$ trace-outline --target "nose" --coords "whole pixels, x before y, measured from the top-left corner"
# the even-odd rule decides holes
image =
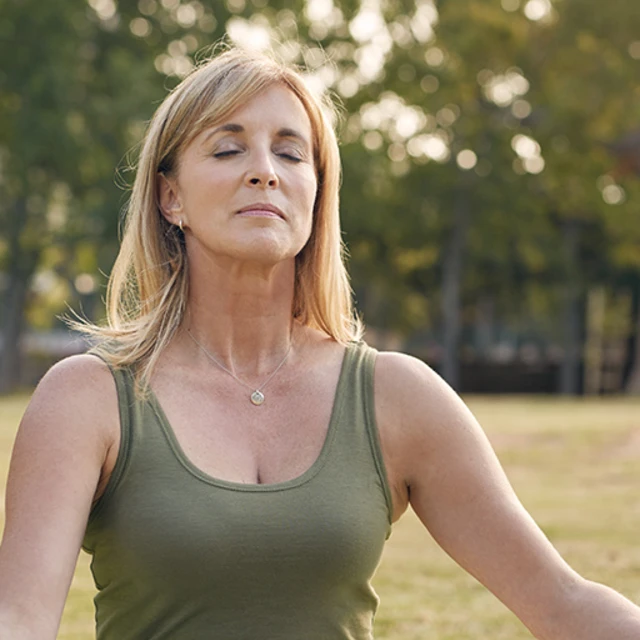
[[[245,180],[246,184],[252,186],[273,189],[279,185],[279,179],[273,165],[272,161],[267,152],[256,154],[254,161],[248,169]]]

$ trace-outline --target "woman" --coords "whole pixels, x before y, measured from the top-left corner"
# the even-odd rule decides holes
[[[61,361],[43,378],[24,417],[15,446],[8,485],[6,530],[0,553],[0,638],[48,640],[54,638],[80,546],[92,552],[99,640],[225,638],[370,639],[377,600],[370,584],[386,536],[409,503],[441,546],[509,606],[538,639],[639,639],[640,609],[610,589],[582,579],[565,564],[516,499],[482,431],[459,398],[424,364],[403,354],[377,353],[360,342],[361,328],[353,316],[347,279],[342,263],[338,211],[339,162],[336,142],[325,112],[296,73],[260,55],[229,51],[204,65],[181,83],[159,107],[147,133],[129,208],[126,231],[109,287],[109,327],[89,329],[100,341],[93,353]]]

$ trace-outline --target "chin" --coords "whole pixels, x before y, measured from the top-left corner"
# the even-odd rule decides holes
[[[266,265],[271,264],[275,264],[292,259],[303,249],[307,241],[307,238],[301,239],[297,241],[290,237],[286,239],[275,235],[266,234],[252,238],[250,242],[244,243],[237,247],[237,257],[249,261]]]
[[[294,260],[298,251],[294,248],[290,246],[283,247],[281,243],[273,242],[257,242],[250,245],[250,246],[238,251],[235,255],[238,259],[266,266],[270,266],[290,260]]]

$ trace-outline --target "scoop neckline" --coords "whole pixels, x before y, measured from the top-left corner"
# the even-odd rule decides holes
[[[343,388],[346,383],[346,372],[354,350],[356,343],[350,343],[344,350],[325,439],[318,455],[312,464],[301,474],[291,479],[279,482],[262,484],[254,483],[245,483],[223,479],[209,474],[200,469],[186,454],[166,414],[153,389],[149,388],[148,402],[155,414],[171,449],[179,463],[192,475],[205,483],[229,490],[245,492],[274,492],[293,488],[303,485],[317,475],[323,467],[334,439],[338,421],[344,398]]]

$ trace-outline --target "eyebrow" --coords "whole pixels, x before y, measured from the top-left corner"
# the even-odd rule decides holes
[[[208,139],[214,135],[220,132],[224,132],[239,133],[244,132],[244,127],[238,124],[229,123],[217,127],[207,134],[206,139]]]
[[[245,132],[245,128],[242,125],[233,123],[228,123],[217,127],[207,134],[205,140],[209,140],[214,135],[221,132],[240,133]],[[286,138],[293,138],[298,140],[308,147],[309,147],[309,142],[304,135],[291,128],[285,127],[278,130],[277,137]]]

